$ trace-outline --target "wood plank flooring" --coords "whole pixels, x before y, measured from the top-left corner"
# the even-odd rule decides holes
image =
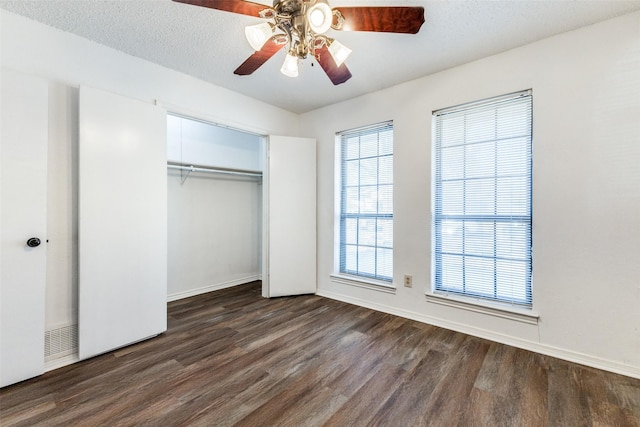
[[[408,426],[640,426],[640,380],[624,377],[317,296],[286,297],[268,300],[261,297],[259,281],[253,283],[169,303],[169,330],[159,337],[48,373],[41,376],[0,390],[0,426]]]

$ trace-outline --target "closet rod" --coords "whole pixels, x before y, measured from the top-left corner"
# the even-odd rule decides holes
[[[201,172],[216,173],[236,175],[259,177],[262,177],[262,172],[251,171],[239,169],[224,168],[216,167],[193,165],[188,165],[177,163],[168,163],[167,166],[170,169],[175,169],[182,170],[190,172]]]

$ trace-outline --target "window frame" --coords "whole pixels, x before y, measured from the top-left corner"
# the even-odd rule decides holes
[[[391,229],[393,230],[393,138],[393,120],[383,122],[343,131],[336,133],[336,158],[335,213],[334,272],[331,276],[334,282],[388,292],[393,291],[393,231],[391,232],[391,245],[381,245],[377,237],[378,223],[379,219],[391,221]],[[361,207],[358,203],[358,213],[347,212],[346,205],[347,198],[346,188],[358,187],[358,195],[361,187],[376,187],[376,212],[360,212]],[[355,228],[359,231],[359,219],[372,219],[376,221],[376,241],[372,244],[361,244],[358,239],[355,244],[346,242],[346,219],[356,219],[358,224]],[[360,168],[358,170],[358,185],[346,186],[346,173],[347,161],[359,161],[376,159],[376,184],[361,184]],[[374,250],[374,268],[375,274],[364,272],[356,264],[356,270],[347,268],[346,255],[347,246],[355,247],[356,253],[359,247],[366,247]],[[346,158],[345,142],[350,138],[371,136],[377,134],[377,151],[375,156],[361,156],[360,145],[357,157]],[[378,266],[378,253],[380,249],[391,252],[391,269],[389,277],[379,273]],[[379,212],[380,186],[390,187],[391,195],[391,213]],[[391,178],[390,182],[380,183],[381,168],[379,158],[390,158]],[[390,147],[391,153],[380,153],[380,133],[391,131]]]
[[[426,299],[431,302],[479,311],[469,307],[484,306],[483,312],[495,314],[503,309],[514,314],[506,317],[530,323],[533,317],[537,323],[537,315],[533,310],[533,291],[532,274],[533,270],[532,233],[533,207],[532,199],[533,189],[533,98],[532,89],[509,94],[438,110],[432,112],[433,131],[432,138],[432,254],[431,258],[432,264],[431,285]],[[494,203],[494,213],[490,215],[467,215],[465,211],[460,215],[445,215],[441,213],[443,201],[442,192],[442,155],[439,134],[442,130],[438,122],[442,116],[453,113],[465,116],[469,113],[496,106],[495,111],[506,102],[513,101],[524,100],[528,103],[525,120],[528,120],[527,142],[525,148],[528,152],[526,168],[523,172],[527,180],[527,215],[498,215],[495,209],[498,203],[497,194]],[[470,220],[491,221],[494,225],[492,239],[496,240],[496,226],[498,222],[527,224],[524,265],[526,269],[524,285],[521,289],[525,295],[523,300],[499,297],[496,290],[491,298],[482,293],[463,291],[442,285],[442,258],[443,252],[440,245],[443,239],[441,229],[437,226],[444,221],[459,221],[464,229],[465,222]],[[500,258],[496,255],[494,242],[494,256],[486,258],[494,260],[494,290],[496,286],[496,261]],[[463,243],[462,252],[457,254],[464,261],[468,256]],[[463,163],[464,177],[460,180],[468,183],[466,164]],[[470,145],[465,134],[461,146],[466,148]],[[497,149],[499,137],[492,140]],[[494,178],[497,182],[499,175],[496,168]],[[467,199],[466,191],[462,197],[463,204]],[[467,277],[463,277],[462,281],[466,284]],[[466,132],[466,122],[462,129]],[[463,272],[467,268],[463,263]]]

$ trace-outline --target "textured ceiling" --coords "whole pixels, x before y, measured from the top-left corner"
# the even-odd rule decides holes
[[[195,77],[297,113],[304,112],[394,85],[554,35],[640,9],[640,1],[536,0],[497,0],[489,1],[467,0],[330,0],[331,7],[362,6],[407,5],[424,7],[426,21],[418,35],[328,31],[334,37],[353,50],[346,63],[354,76],[340,86],[333,86],[320,67],[310,57],[301,63],[300,77],[290,79],[279,72],[286,51],[279,52],[251,76],[235,76],[232,71],[253,52],[244,36],[244,26],[262,22],[257,18],[177,3],[167,0],[32,0],[12,1],[0,0],[1,8]]]

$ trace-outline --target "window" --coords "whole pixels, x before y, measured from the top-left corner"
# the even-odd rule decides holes
[[[339,273],[392,282],[393,248],[393,126],[391,121],[373,126],[346,131],[338,134],[340,149],[340,218],[339,241]]]
[[[532,137],[532,96],[530,90],[476,103],[464,105],[434,112],[434,208],[433,225],[435,290],[528,307],[532,305],[531,281],[532,261],[531,253]]]

